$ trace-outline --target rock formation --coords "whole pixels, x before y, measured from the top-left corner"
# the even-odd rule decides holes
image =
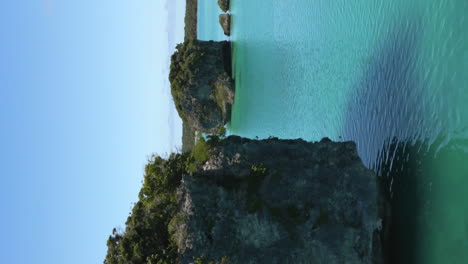
[[[221,42],[193,40],[189,40],[177,46],[177,50],[173,55],[171,59],[171,69],[169,78],[171,83],[171,90],[177,110],[182,119],[189,122],[196,130],[207,133],[215,133],[229,121],[231,113],[231,107],[234,101],[234,86],[233,81],[230,76],[230,43],[225,41]]]
[[[231,19],[230,14],[220,14],[219,17],[219,22],[223,30],[225,35],[230,36],[230,21]]]
[[[327,139],[314,143],[309,143],[302,140],[281,140],[274,138],[258,141],[231,136],[210,150],[210,159],[199,166],[191,175],[184,175],[178,191],[179,214],[173,218],[178,220],[171,238],[178,245],[180,263],[191,263],[202,255],[206,261],[218,263],[255,263],[319,263],[329,264],[348,263],[383,263],[381,238],[383,202],[378,187],[376,175],[362,165],[353,142],[336,143]]]
[[[229,10],[229,6],[230,2],[229,0],[218,0],[218,4],[221,9],[225,12],[227,12]]]

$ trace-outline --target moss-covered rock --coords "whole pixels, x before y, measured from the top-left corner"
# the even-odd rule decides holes
[[[353,142],[336,143],[329,140],[314,143],[310,143],[300,140],[280,140],[273,138],[260,141],[231,136],[221,141],[211,149],[209,159],[191,175],[184,176],[179,191],[179,207],[186,220],[185,227],[187,233],[184,250],[179,251],[181,263],[186,263],[198,256],[204,256],[212,261],[227,256],[234,263],[382,263],[381,225],[382,221],[382,198],[377,186],[377,176],[362,165]]]
[[[139,198],[126,222],[125,231],[121,232],[114,230],[107,243],[106,264],[133,263],[179,263],[183,264],[194,263],[323,263],[382,264],[382,229],[384,202],[377,183],[377,176],[362,165],[353,142],[338,143],[327,140],[311,143],[300,140],[281,140],[274,138],[263,140],[252,140],[233,136],[223,139],[212,135],[209,140],[199,140],[196,148],[199,153],[172,154],[167,160],[159,157],[153,157],[145,168],[145,176]]]
[[[179,114],[184,121],[188,121],[195,130],[207,133],[215,133],[230,120],[230,110],[234,100],[234,86],[230,71],[230,43],[225,41],[221,42],[193,40],[189,40],[177,46],[177,51],[172,55],[170,75],[171,89],[174,101]]]

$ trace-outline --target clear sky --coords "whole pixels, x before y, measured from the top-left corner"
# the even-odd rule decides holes
[[[0,194],[1,212],[0,263],[17,264],[83,264],[102,263],[106,252],[106,240],[114,226],[123,226],[139,190],[147,157],[153,153],[166,154],[181,144],[181,124],[173,107],[166,81],[168,58],[173,49],[169,44],[183,38],[183,16],[184,0],[171,1],[166,5],[164,0],[1,0],[0,5],[0,170],[1,175]]]

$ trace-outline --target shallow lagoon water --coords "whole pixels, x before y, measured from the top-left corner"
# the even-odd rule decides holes
[[[356,140],[361,158],[367,166],[377,172],[386,186],[392,205],[392,230],[387,250],[390,263],[468,263],[468,33],[468,2],[440,0],[369,0],[355,1],[333,0],[293,0],[289,1],[231,0],[233,55],[233,76],[236,82],[236,97],[229,129],[230,133],[253,138],[275,136],[283,138],[301,138],[314,141],[326,136],[334,140]],[[199,39],[225,40],[217,20],[220,11],[215,1],[199,0]]]

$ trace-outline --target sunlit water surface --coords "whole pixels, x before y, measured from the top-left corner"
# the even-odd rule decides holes
[[[377,172],[386,185],[393,210],[391,235],[387,247],[389,263],[468,263],[468,32],[468,1],[428,0],[366,0],[356,1],[334,0],[231,0],[233,55],[233,77],[236,82],[236,97],[229,129],[230,133],[253,138],[274,136],[284,138],[301,138],[314,141],[326,136],[334,140],[352,140],[357,142],[359,154],[366,165]],[[215,0],[199,0],[199,39],[225,40],[218,22],[219,9]]]

